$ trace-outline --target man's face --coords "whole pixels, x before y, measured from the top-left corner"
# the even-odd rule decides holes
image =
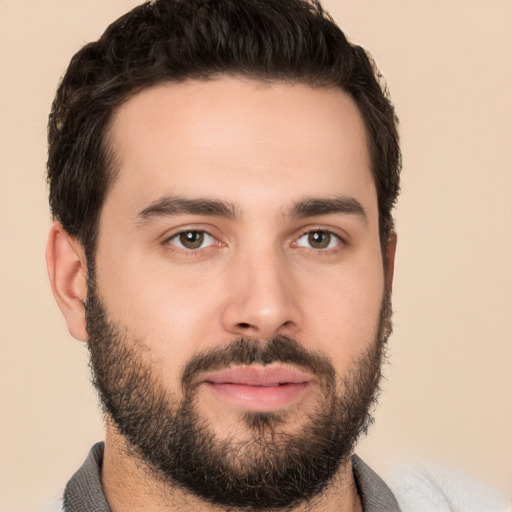
[[[379,241],[377,195],[371,172],[363,121],[353,101],[340,90],[285,84],[266,84],[227,77],[209,81],[192,81],[149,88],[128,100],[115,115],[109,132],[118,173],[101,212],[93,291],[102,305],[90,314],[91,349],[101,341],[102,333],[124,347],[121,364],[133,370],[132,376],[146,374],[145,387],[170,410],[183,410],[207,433],[212,444],[237,446],[241,457],[258,452],[258,446],[273,444],[282,450],[286,441],[311,431],[314,421],[336,422],[347,402],[361,401],[365,410],[354,421],[360,429],[378,380],[379,349],[388,326],[381,318],[385,282]],[[104,313],[106,317],[98,331],[92,323]]]

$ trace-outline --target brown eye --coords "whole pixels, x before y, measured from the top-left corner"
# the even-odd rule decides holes
[[[173,236],[168,242],[182,249],[193,250],[201,248],[206,247],[213,244],[214,240],[212,236],[208,233],[204,231],[198,231],[193,230],[189,231],[184,231]]]
[[[331,237],[329,233],[322,231],[317,231],[309,233],[308,238],[308,242],[311,247],[318,249],[324,249],[328,247],[330,242]]]
[[[336,246],[341,242],[340,238],[335,234],[325,230],[317,230],[306,233],[299,238],[297,242],[297,246],[310,248],[319,250],[328,249]]]

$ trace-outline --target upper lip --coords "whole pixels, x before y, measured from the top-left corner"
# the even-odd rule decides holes
[[[259,386],[268,386],[293,383],[291,384],[298,384],[312,381],[312,376],[305,372],[295,369],[279,365],[270,366],[256,365],[251,365],[247,366],[238,366],[232,367],[219,371],[206,374],[201,381],[217,384],[233,384]]]

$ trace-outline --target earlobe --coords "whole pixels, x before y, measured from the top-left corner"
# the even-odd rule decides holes
[[[394,267],[396,251],[397,243],[397,236],[395,232],[392,232],[389,237],[388,242],[386,249],[386,270],[385,268],[386,276],[385,274],[387,289],[391,292],[393,282],[394,272]]]
[[[48,273],[53,293],[58,305],[66,320],[70,334],[80,341],[86,341],[88,337],[86,327],[84,306],[87,292],[87,271],[85,255],[80,244],[76,239],[65,232],[61,224],[56,222],[52,226],[49,234],[46,252],[46,258]]]

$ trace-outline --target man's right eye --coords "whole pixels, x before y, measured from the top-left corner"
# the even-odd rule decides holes
[[[168,239],[168,243],[184,250],[195,250],[207,247],[213,245],[215,241],[214,237],[206,231],[197,230],[181,231]]]

